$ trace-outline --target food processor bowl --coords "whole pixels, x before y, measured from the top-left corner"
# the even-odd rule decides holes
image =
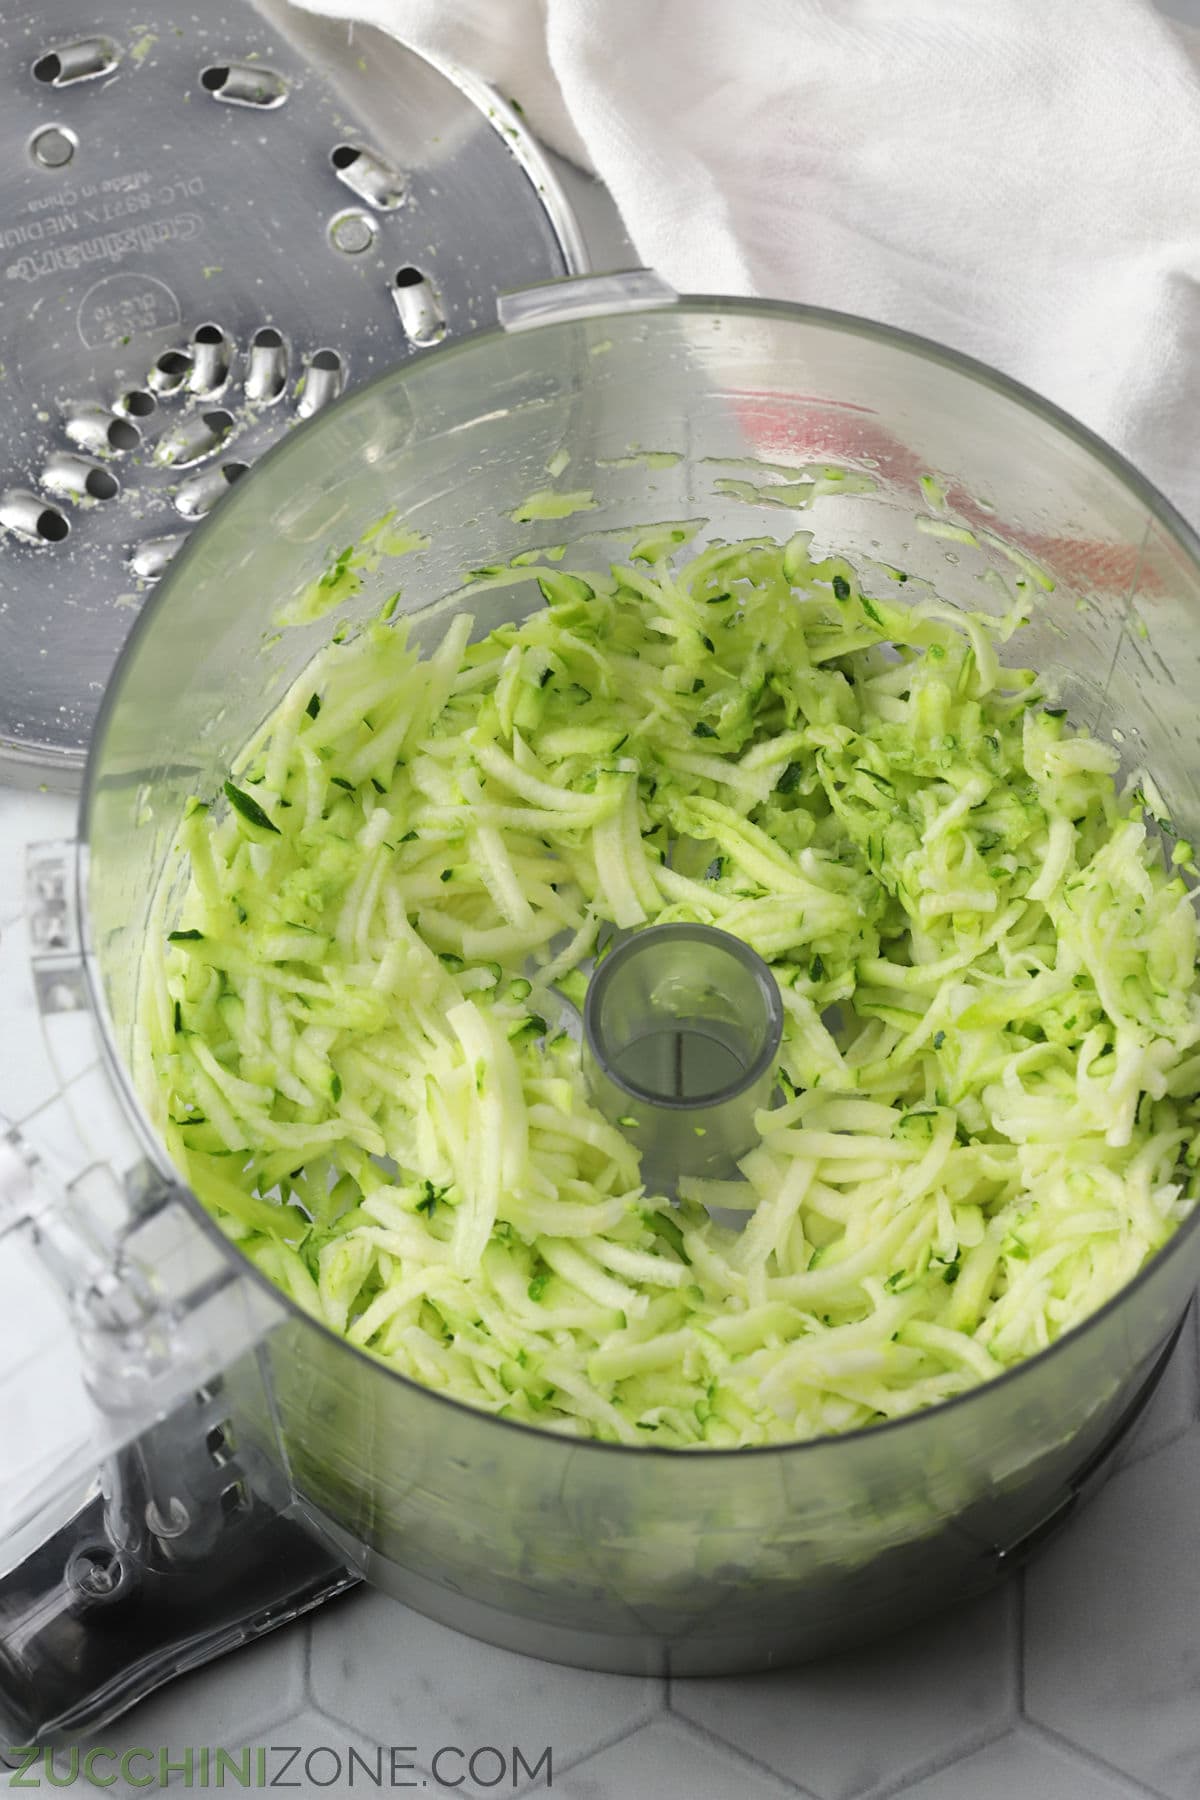
[[[678,297],[646,273],[563,282],[501,301],[501,327],[409,361],[286,437],[192,539],[144,610],[106,695],[86,775],[78,869],[84,987],[102,1036],[108,1085],[155,1205],[178,1223],[181,1266],[192,1256],[238,1297],[236,1332],[165,1334],[220,1382],[220,1442],[236,1446],[242,1498],[214,1504],[286,1511],[356,1573],[439,1620],[515,1650],[595,1669],[708,1675],[783,1665],[870,1640],[995,1583],[1079,1504],[1153,1387],[1200,1273],[1200,1221],[1194,1216],[1121,1294],[1038,1356],[956,1400],[886,1425],[789,1447],[685,1452],[576,1440],[488,1416],[414,1384],[317,1324],[246,1265],[174,1173],[142,1107],[135,1023],[146,933],[163,928],[163,865],[188,797],[211,797],[292,681],[330,637],[372,621],[392,590],[418,644],[434,648],[454,612],[469,607],[478,636],[530,606],[529,586],[472,590],[470,575],[527,549],[565,544],[564,570],[622,559],[647,526],[696,530],[695,542],[811,531],[817,553],[839,552],[905,596],[1000,614],[1019,601],[1030,614],[1018,654],[1051,679],[1072,719],[1119,748],[1126,769],[1149,771],[1182,833],[1200,828],[1193,699],[1200,666],[1200,543],[1137,472],[1077,424],[998,374],[936,346],[852,317],[760,301]],[[286,607],[385,516],[429,541],[400,560],[366,558],[356,590],[321,615],[288,625]],[[156,1416],[178,1419],[186,1383],[148,1385]],[[204,1553],[220,1581],[220,1530]],[[109,1424],[110,1450],[134,1429]],[[190,1289],[172,1317],[192,1318]]]

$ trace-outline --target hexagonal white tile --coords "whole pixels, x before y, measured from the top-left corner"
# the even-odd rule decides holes
[[[1071,1740],[1174,1800],[1193,1800],[1200,1788],[1200,1564],[1195,1496],[1200,1492],[1200,1429],[1195,1429],[1116,1475],[1083,1515],[1028,1571],[1025,1660],[1027,1712]]]
[[[849,1800],[898,1781],[1003,1727],[1015,1710],[1014,1594],[1006,1588],[883,1643],[796,1670],[724,1681],[672,1683],[670,1709],[700,1724],[823,1800]],[[940,1692],[945,1704],[929,1703]]]
[[[786,1800],[795,1800],[796,1791],[732,1752],[697,1738],[676,1721],[668,1719],[652,1723],[569,1771],[561,1780],[555,1776],[554,1788],[569,1800]]]
[[[308,1706],[298,1714],[260,1730],[252,1748],[255,1759],[250,1769],[257,1778],[260,1767],[267,1778],[256,1785],[277,1785],[308,1800],[350,1793],[392,1792],[420,1788],[427,1784],[421,1771],[399,1746],[394,1756],[392,1749],[361,1733],[348,1734],[344,1726]],[[225,1781],[226,1789],[235,1784]]]
[[[418,1760],[425,1769],[438,1747],[519,1746],[534,1763],[548,1744],[556,1766],[567,1766],[597,1746],[642,1723],[663,1706],[663,1683],[647,1678],[604,1675],[559,1666],[488,1646],[432,1622],[379,1592],[365,1592],[324,1613],[314,1627],[311,1678],[311,1694],[319,1709],[352,1727],[378,1733],[381,1719],[390,1722],[392,1736],[419,1747]],[[455,1792],[471,1793],[469,1784]]]
[[[1123,1781],[1106,1775],[1085,1759],[1023,1731],[1016,1731],[901,1791],[904,1800],[1005,1800],[1143,1800],[1139,1792]]]

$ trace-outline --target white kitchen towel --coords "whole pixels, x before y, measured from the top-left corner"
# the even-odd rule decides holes
[[[1200,524],[1200,65],[1194,37],[1143,0],[302,0],[310,9],[374,23],[417,47],[472,67],[520,102],[531,125],[547,142],[595,170],[613,193],[641,258],[682,291],[753,293],[845,309],[905,327],[984,358],[1058,402],[1122,449]]]

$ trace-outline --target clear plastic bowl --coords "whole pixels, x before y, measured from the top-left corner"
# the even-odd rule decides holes
[[[148,602],[107,695],[89,766],[84,806],[92,977],[108,1010],[109,1051],[123,1104],[149,1137],[131,1077],[132,1031],[147,905],[186,796],[217,790],[231,760],[334,626],[371,617],[398,578],[420,642],[435,643],[448,614],[434,605],[473,566],[566,540],[566,568],[620,556],[632,526],[702,518],[701,539],[812,529],[818,547],[901,567],[963,605],[1001,610],[991,573],[1028,582],[1035,604],[1020,658],[1052,672],[1072,717],[1151,770],[1184,832],[1200,826],[1194,700],[1200,674],[1200,563],[1193,533],[1121,458],[1047,404],[955,354],[861,321],[787,305],[667,296],[646,283],[565,283],[510,311],[510,324],[412,361],[294,433],[222,505]],[[370,1578],[437,1618],[518,1650],[602,1669],[709,1673],[772,1666],[863,1640],[992,1583],[1068,1512],[1141,1401],[1200,1274],[1200,1218],[1193,1218],[1121,1296],[1042,1355],[965,1397],[900,1423],[789,1448],[681,1453],[568,1440],[482,1415],[415,1385],[348,1346],[284,1301],[262,1352],[229,1370],[227,1384],[236,1431],[342,1534]],[[272,614],[391,508],[430,538],[429,550],[376,573],[334,616],[280,633]],[[553,486],[587,495],[586,511],[529,524],[513,518],[565,450],[571,461]],[[514,601],[491,593],[480,623],[490,629]],[[236,1257],[193,1201],[197,1230]],[[974,538],[938,535],[948,521]]]

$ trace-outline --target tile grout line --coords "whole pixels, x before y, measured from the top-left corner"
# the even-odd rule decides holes
[[[357,1732],[360,1727],[339,1713],[328,1703],[318,1698],[314,1695],[311,1703],[317,1712],[330,1723],[349,1733]]]
[[[556,1781],[560,1773],[564,1775],[580,1767],[583,1763],[634,1736],[656,1721],[667,1716],[660,1697],[659,1706],[645,1709],[620,1728],[582,1751],[572,1759],[561,1764],[553,1762],[553,1777]],[[350,1734],[358,1732],[362,1728],[338,1712],[329,1703],[318,1698],[310,1689],[307,1678],[311,1668],[311,1632],[317,1622],[315,1618],[310,1621],[309,1664],[306,1670],[306,1690],[312,1710],[332,1725]],[[506,1790],[517,1800],[535,1790],[527,1785],[519,1789]],[[466,1795],[468,1791],[465,1787],[456,1791]]]
[[[882,1781],[844,1796],[839,1793],[839,1800],[889,1800],[904,1793],[916,1783],[953,1766],[1013,1732],[1020,1719],[1019,1703],[1022,1683],[1022,1589],[1014,1580],[1009,1585],[1002,1630],[1006,1640],[1006,1672],[1009,1678],[1007,1716],[1001,1723],[979,1727],[942,1751],[915,1763],[901,1775],[884,1777]],[[671,1716],[693,1730],[697,1735],[738,1753],[752,1766],[805,1794],[811,1792],[708,1728],[674,1709],[668,1695],[668,1710]]]
[[[330,1712],[313,1698],[308,1690],[306,1667],[306,1703],[269,1728],[275,1732],[310,1713],[323,1723],[345,1734],[347,1750],[365,1745],[373,1746],[381,1751],[392,1749],[383,1737],[349,1722]],[[413,1771],[422,1775],[422,1787],[441,1785],[433,1775],[432,1768],[418,1762],[410,1765]],[[465,1786],[453,1790],[465,1800],[479,1800],[479,1790]],[[513,1790],[514,1800],[518,1800],[518,1795],[532,1791],[527,1789]],[[311,1653],[311,1641],[306,1650]]]
[[[886,1781],[881,1785],[855,1796],[852,1800],[897,1800],[919,1783],[954,1767],[1013,1734],[1019,1726],[1023,1675],[1024,1572],[1020,1570],[1008,1584],[1003,1630],[1008,1639],[1006,1663],[1010,1682],[1007,1716],[1002,1722],[981,1728],[955,1746],[948,1754],[936,1755],[915,1766],[895,1781]]]
[[[52,1095],[38,1102],[30,1109],[13,1118],[11,1122],[21,1128],[35,1124],[43,1114],[50,1112],[56,1106],[63,1105],[67,1107],[70,1124],[78,1139],[79,1133],[70,1112],[69,1092],[75,1081],[92,1074],[102,1066],[98,1057],[95,1062],[85,1068],[65,1086],[59,1086]],[[87,1148],[80,1139],[80,1147],[86,1152]],[[58,1080],[57,1071],[51,1069],[54,1078]]]
[[[1009,1587],[1003,1629],[1007,1639],[1007,1671],[1012,1679],[1006,1718],[999,1724],[980,1727],[944,1750],[916,1763],[898,1777],[885,1776],[882,1782],[839,1796],[839,1800],[893,1800],[920,1782],[958,1764],[1012,1733],[1020,1721],[1019,1702],[1022,1680],[1021,1656],[1022,1642],[1022,1590],[1014,1580]],[[806,1794],[811,1792],[739,1748],[738,1752],[751,1765]],[[670,1710],[672,1716],[704,1736],[730,1749],[738,1748],[688,1717]]]
[[[847,1796],[845,1800],[898,1800],[918,1784],[953,1768],[1012,1734],[1015,1722],[1011,1719],[1000,1726],[983,1729],[954,1749],[949,1756],[930,1758],[916,1765],[902,1776],[869,1790],[863,1790],[852,1796]]]
[[[704,1725],[668,1707],[667,1716],[689,1735],[708,1745],[717,1747],[800,1796],[805,1800],[818,1800],[812,1791],[794,1780]],[[729,1681],[734,1682],[738,1679],[734,1677]]]
[[[1171,1796],[1133,1776],[1125,1770],[1036,1718],[1026,1716],[1022,1727],[1032,1736],[1043,1741],[1086,1767],[1091,1767],[1125,1786],[1131,1793],[1139,1796],[1139,1800],[1171,1800]]]
[[[313,1698],[309,1700],[309,1709],[323,1722],[346,1734],[348,1747],[353,1744],[356,1736],[364,1743],[370,1743],[381,1749],[391,1748],[384,1738],[350,1723]],[[432,1768],[420,1763],[412,1763],[412,1768],[424,1777],[422,1785],[427,1787],[436,1784]],[[455,1793],[463,1795],[466,1800],[474,1800],[478,1790],[466,1788],[465,1783],[462,1789],[455,1788]],[[301,1716],[302,1710],[289,1716],[289,1720]]]
[[[646,1712],[596,1745],[561,1765],[555,1762],[552,1771],[552,1780],[557,1781],[560,1775],[566,1775],[578,1769],[592,1759],[635,1737],[655,1722],[667,1716],[661,1705],[657,1709]],[[524,1796],[537,1790],[527,1785],[512,1792],[515,1800],[521,1800]]]
[[[1131,1455],[1122,1461],[1113,1471],[1113,1480],[1127,1471],[1136,1468],[1177,1443],[1192,1431],[1196,1423],[1195,1417],[1190,1417],[1181,1424],[1173,1428],[1163,1436],[1156,1439],[1144,1449]]]

